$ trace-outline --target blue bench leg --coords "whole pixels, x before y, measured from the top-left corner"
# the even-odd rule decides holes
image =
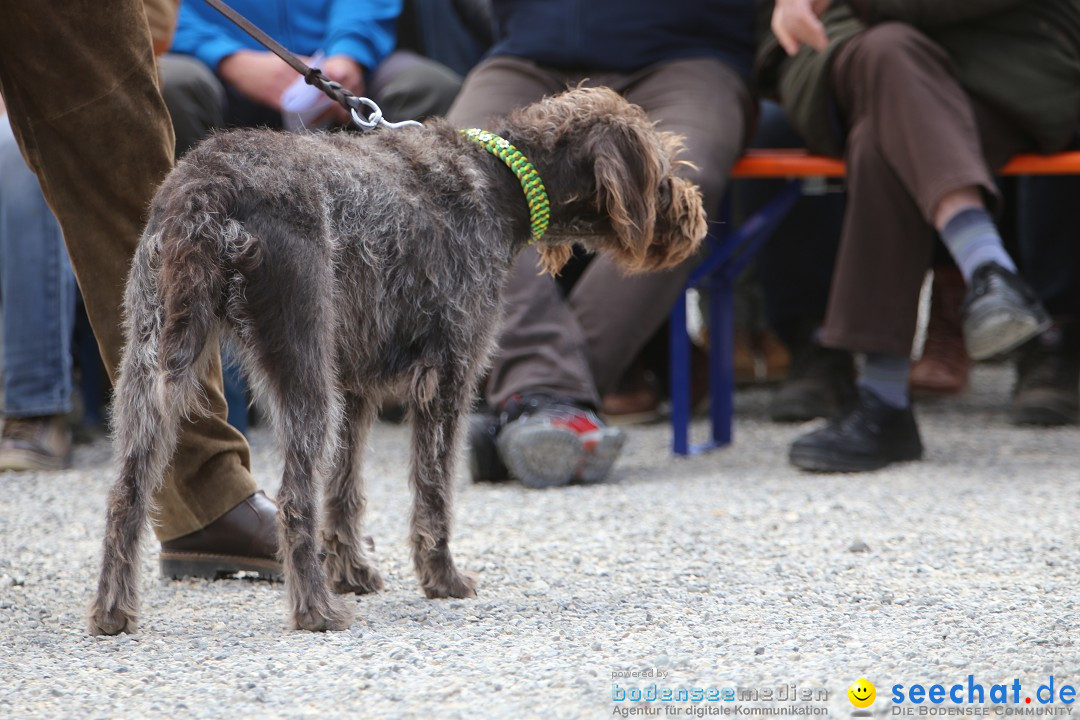
[[[690,409],[690,378],[688,370],[690,366],[690,340],[687,330],[687,308],[686,292],[681,292],[676,300],[669,317],[669,358],[670,370],[669,375],[671,411],[671,422],[673,433],[673,452],[677,455],[687,456],[690,452],[689,441]]]
[[[712,448],[731,444],[733,435],[734,391],[734,280],[726,275],[720,275],[708,284],[710,309],[709,316],[709,335],[710,339],[709,372],[710,415],[712,431]]]
[[[685,289],[677,300],[670,317],[670,358],[669,381],[671,387],[673,450],[676,455],[688,455],[731,444],[733,435],[734,389],[733,353],[734,349],[734,280],[758,252],[802,195],[802,180],[792,179],[767,205],[749,218],[735,231],[730,230],[731,206],[730,195],[726,196],[720,215],[722,219],[717,237],[710,236],[711,248],[705,258],[688,279],[686,289],[705,284],[710,297],[709,330],[710,339],[709,378],[711,436],[708,442],[692,448],[689,443],[690,406],[689,339],[686,329],[686,298]]]
[[[669,322],[671,416],[673,435],[673,453],[684,456],[731,444],[734,388],[733,381],[733,351],[734,335],[733,284],[727,276],[718,276],[707,284],[710,305],[709,320],[710,350],[708,377],[710,400],[711,437],[709,442],[691,448],[689,435],[691,419],[690,339],[686,329],[687,301],[685,292],[679,295],[672,309]]]

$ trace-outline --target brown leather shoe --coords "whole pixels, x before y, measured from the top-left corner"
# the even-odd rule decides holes
[[[72,436],[65,414],[35,417],[5,419],[0,437],[0,471],[50,471],[66,469],[71,466]]]
[[[278,557],[278,544],[277,507],[262,491],[258,491],[206,527],[182,537],[161,543],[160,564],[162,577],[176,579],[191,576],[212,580],[241,572],[256,574],[260,579],[282,580],[282,564]]]
[[[661,396],[656,377],[640,360],[634,363],[624,376],[615,390],[604,395],[601,400],[601,415],[610,425],[631,425],[653,422],[663,417],[660,411]]]
[[[764,383],[778,383],[783,381],[788,377],[792,360],[790,352],[773,331],[765,330],[756,339],[760,354],[764,363]]]
[[[929,322],[922,356],[912,367],[909,378],[909,385],[913,392],[925,394],[946,395],[962,392],[967,386],[971,367],[971,363],[963,338],[961,308],[966,287],[962,276],[958,270],[935,268],[932,285]]]
[[[733,357],[734,381],[737,386],[746,386],[758,381],[758,360],[753,336],[749,330],[744,328],[736,328],[734,334]]]

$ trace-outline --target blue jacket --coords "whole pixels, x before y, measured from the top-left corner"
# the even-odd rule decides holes
[[[541,0],[494,0],[497,40],[490,53],[519,56],[547,66],[566,69],[631,72],[661,61],[699,57],[718,57],[747,78],[750,74],[754,49],[755,0]]]
[[[391,52],[395,43],[395,23],[402,10],[402,0],[228,0],[230,6],[292,52],[308,56],[321,49],[327,56],[343,54],[353,58],[363,67],[374,68]],[[229,20],[202,0],[184,0],[181,4],[177,28],[171,48],[172,52],[194,56],[216,72],[219,63],[228,55],[244,49],[265,50],[262,46]]]

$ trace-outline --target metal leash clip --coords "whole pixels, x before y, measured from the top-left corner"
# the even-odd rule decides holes
[[[369,98],[356,96],[350,96],[345,99],[348,104],[353,122],[362,130],[367,131],[380,126],[385,128],[394,129],[411,126],[423,127],[420,122],[411,120],[392,122],[386,121],[379,105]],[[360,106],[366,106],[370,112],[365,120],[359,112]]]

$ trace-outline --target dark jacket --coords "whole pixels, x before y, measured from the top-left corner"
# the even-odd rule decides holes
[[[631,72],[662,61],[700,57],[718,57],[747,78],[751,70],[754,44],[754,0],[537,0],[493,0],[497,39],[491,54],[523,57],[542,65],[564,69]]]
[[[759,26],[763,40],[759,46],[755,70],[761,91],[780,100],[793,123],[800,130],[812,151],[838,156],[842,154],[843,138],[830,100],[829,71],[835,52],[846,40],[869,25],[890,21],[903,21],[917,28],[946,49],[964,89],[992,105],[1029,133],[1043,153],[1063,150],[1073,140],[1080,115],[1080,0],[850,0],[836,3],[823,17],[831,44],[821,54],[804,47],[794,58],[787,58],[767,27],[773,3],[767,0],[759,3]]]

